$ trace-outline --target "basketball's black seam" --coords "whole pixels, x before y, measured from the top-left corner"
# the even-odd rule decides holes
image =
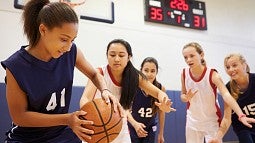
[[[118,122],[107,130],[105,131],[108,131],[110,130],[116,126],[123,120],[121,119]],[[98,132],[92,135],[97,135],[97,134],[100,134],[103,133],[104,131]],[[95,126],[95,127],[101,127],[101,126]],[[94,125],[93,125],[94,126]]]
[[[104,124],[102,125],[106,125],[111,121],[113,112],[113,106],[111,104],[111,111],[110,116],[107,122]],[[95,125],[93,126],[100,127],[100,125],[99,125]]]
[[[113,112],[113,107],[111,102],[110,106],[111,104],[111,111],[109,119],[106,123],[106,125],[111,121]]]
[[[105,133],[107,137],[107,143],[109,143],[109,140],[108,133],[105,126],[103,126],[104,128]],[[98,108],[96,103],[94,102],[96,101],[93,101],[94,107],[95,105],[97,112],[98,110],[98,113],[101,113]],[[103,119],[101,115],[102,114],[99,114],[100,119],[103,125],[105,125],[103,121]]]

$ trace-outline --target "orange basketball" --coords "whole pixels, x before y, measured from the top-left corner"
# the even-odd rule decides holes
[[[113,106],[111,102],[111,104],[106,104],[105,100],[101,98],[97,98],[85,104],[85,105],[80,109],[88,113],[84,116],[81,117],[84,119],[89,120],[94,122],[94,124],[92,125],[84,125],[84,127],[90,129],[94,131],[94,135],[91,135],[92,139],[90,140],[86,140],[86,142],[91,143],[109,143],[111,142],[117,137],[121,130],[122,126],[122,119],[119,113],[120,112],[114,112]]]

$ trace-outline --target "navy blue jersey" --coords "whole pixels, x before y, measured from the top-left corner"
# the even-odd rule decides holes
[[[64,54],[60,57],[56,59],[52,58],[50,61],[46,62],[40,60],[34,57],[28,53],[25,49],[26,46],[22,46],[20,50],[15,53],[6,60],[1,63],[4,68],[8,68],[13,75],[17,82],[19,86],[26,94],[28,102],[28,109],[26,110],[48,114],[60,114],[68,112],[71,96],[73,80],[74,69],[75,65],[77,52],[76,46],[77,45],[73,44],[70,51]],[[9,132],[7,132],[8,140],[12,141],[10,140],[25,142],[47,142],[62,134],[67,131],[67,126],[41,127],[21,127],[13,125]],[[75,134],[71,132],[69,133]]]
[[[146,126],[145,130],[148,132],[148,136],[144,138],[139,138],[133,126],[128,122],[128,125],[130,133],[131,141],[135,143],[139,143],[137,142],[144,143],[154,143],[155,141],[158,120],[157,115],[159,113],[153,113],[152,103],[153,96],[147,95],[146,94],[143,90],[139,88],[137,91],[137,93],[134,98],[131,110],[132,111],[131,113],[134,119],[138,122],[142,123]],[[161,89],[162,85],[158,83],[157,87]]]
[[[244,113],[245,113],[247,117],[250,117],[255,118],[255,75],[254,73],[250,73],[249,76],[249,84],[247,89],[244,93],[240,94],[239,98],[237,100],[238,105],[239,105],[243,112]],[[241,123],[238,119],[238,116],[234,113],[232,113],[232,125],[235,132],[237,134],[241,131],[245,130],[249,130],[250,131],[255,132],[255,124],[252,124],[253,127],[251,128],[249,128]],[[230,92],[230,84],[228,81],[227,86],[227,87]]]
[[[135,97],[134,98],[131,110],[132,111],[131,113],[133,117],[137,122],[141,122],[148,128],[152,125],[155,125],[156,123],[156,114],[153,115],[152,107],[152,103],[151,101],[153,97],[149,95],[147,95],[139,88]],[[144,129],[147,130],[149,130],[148,129]]]

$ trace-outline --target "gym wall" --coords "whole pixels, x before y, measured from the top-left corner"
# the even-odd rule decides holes
[[[180,75],[182,68],[187,66],[182,56],[182,47],[189,42],[194,41],[199,42],[202,46],[205,52],[205,59],[208,65],[217,69],[225,82],[229,79],[224,70],[223,61],[225,56],[231,52],[238,52],[244,55],[251,67],[251,71],[255,72],[255,60],[252,60],[255,52],[255,21],[254,0],[245,0],[241,2],[237,0],[199,0],[205,2],[207,19],[207,30],[196,30],[175,26],[153,23],[144,21],[144,0],[87,0],[83,7],[76,7],[75,9],[79,15],[86,15],[103,19],[112,20],[112,13],[114,16],[113,23],[100,22],[91,20],[80,19],[79,32],[75,42],[82,51],[89,62],[95,67],[106,64],[107,60],[105,55],[107,43],[116,38],[121,38],[126,40],[131,44],[133,52],[132,62],[138,69],[144,57],[151,56],[157,58],[160,68],[158,79],[168,90],[181,90]],[[0,3],[0,16],[1,22],[0,31],[3,35],[0,39],[1,46],[0,59],[2,61],[19,49],[21,45],[27,45],[27,40],[23,34],[22,27],[21,14],[22,10],[14,8],[14,0],[2,0]],[[85,86],[87,78],[76,70],[74,84],[76,86]],[[0,82],[4,82],[5,71],[1,67],[0,72]],[[111,1],[114,6],[114,12],[112,12]]]

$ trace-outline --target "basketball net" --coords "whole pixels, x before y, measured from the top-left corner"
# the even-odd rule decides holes
[[[83,5],[84,4],[86,0],[59,0],[59,2],[65,3],[69,5],[69,6],[73,8],[77,6]]]

